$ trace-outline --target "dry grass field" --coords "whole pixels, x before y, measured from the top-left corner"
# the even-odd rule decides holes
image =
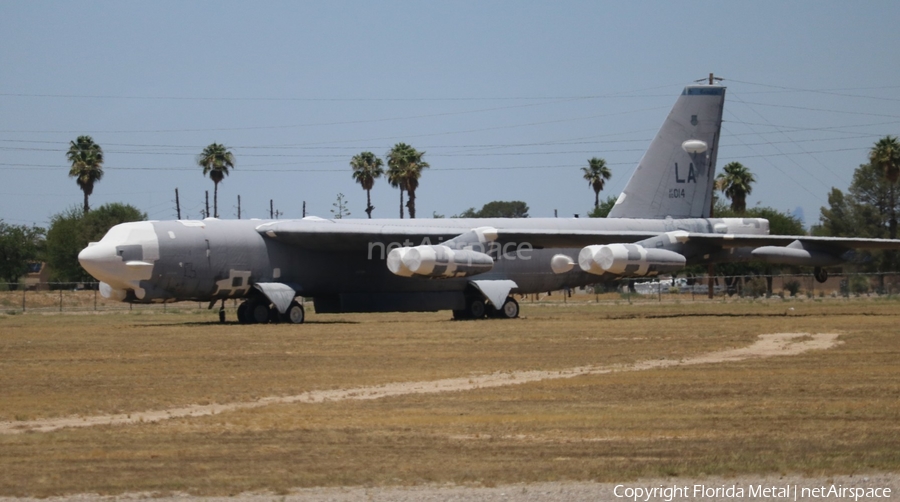
[[[225,495],[260,489],[283,493],[293,487],[410,485],[437,483],[481,486],[563,480],[624,481],[648,477],[794,473],[820,475],[899,471],[900,450],[900,301],[856,300],[615,304],[522,304],[523,319],[453,322],[448,313],[329,315],[308,314],[308,323],[300,326],[218,324],[215,311],[123,312],[0,315],[0,421],[27,424],[34,420],[166,410],[193,404],[250,402],[268,396],[291,396],[309,392],[537,370],[560,371],[583,365],[626,366],[647,361],[684,359],[712,352],[749,346],[765,333],[838,333],[841,345],[797,355],[578,376],[468,391],[402,395],[380,399],[280,404],[156,422],[0,434],[0,496],[44,496],[73,493],[176,492]]]

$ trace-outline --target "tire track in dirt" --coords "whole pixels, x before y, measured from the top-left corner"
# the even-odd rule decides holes
[[[713,352],[679,360],[649,360],[627,365],[583,366],[551,371],[523,371],[503,372],[429,381],[388,383],[383,385],[331,390],[315,390],[296,395],[266,397],[253,401],[222,404],[191,405],[169,409],[118,414],[40,419],[28,421],[0,422],[0,434],[14,434],[26,432],[47,432],[70,427],[87,427],[103,425],[124,425],[154,422],[175,418],[208,416],[236,410],[257,408],[275,404],[296,403],[317,403],[352,400],[368,400],[415,394],[429,394],[464,391],[513,385],[552,379],[571,378],[584,375],[594,375],[625,371],[637,371],[677,366],[734,362],[754,358],[797,355],[807,351],[828,349],[840,343],[836,334],[777,333],[761,335],[755,343],[747,347]]]

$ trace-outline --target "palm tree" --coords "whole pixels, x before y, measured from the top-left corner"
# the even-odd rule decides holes
[[[731,201],[732,210],[739,214],[745,213],[746,207],[746,197],[752,193],[752,184],[756,181],[753,175],[748,168],[738,162],[732,162],[724,166],[723,172],[717,176],[715,185],[718,190],[722,191],[727,198]]]
[[[403,219],[404,215],[404,199],[403,194],[406,189],[406,184],[404,176],[404,172],[400,169],[395,167],[390,167],[386,173],[389,184],[393,187],[400,189],[400,218]]]
[[[76,182],[84,194],[84,201],[83,210],[85,214],[89,212],[89,197],[93,191],[94,184],[102,179],[103,173],[102,167],[103,161],[103,153],[101,147],[95,143],[90,136],[79,136],[76,141],[71,141],[67,154],[67,158],[72,165],[68,176],[76,178]]]
[[[589,182],[595,193],[595,208],[599,208],[599,193],[604,189],[605,181],[611,179],[611,171],[607,165],[605,159],[594,157],[588,160],[589,166],[581,168],[584,174],[583,178]]]
[[[886,136],[876,142],[869,154],[869,159],[872,166],[881,171],[883,178],[889,182],[890,214],[889,230],[891,239],[897,238],[897,223],[895,205],[896,205],[895,190],[895,186],[900,176],[900,144],[897,137]]]
[[[372,152],[363,152],[351,158],[350,165],[353,169],[353,179],[360,184],[367,193],[367,207],[365,211],[370,219],[374,207],[371,203],[370,192],[374,185],[375,179],[379,178],[384,173],[383,166],[383,161],[375,156]]]
[[[415,218],[415,192],[418,187],[422,169],[430,167],[428,163],[421,160],[426,152],[420,152],[406,143],[397,143],[386,155],[389,168],[387,173],[388,179],[392,186],[400,188],[401,192],[401,206],[400,210],[401,218],[403,217],[403,190],[407,191],[409,195],[406,206],[409,210],[410,218]]]
[[[229,173],[229,169],[234,169],[234,156],[223,144],[212,143],[206,147],[197,159],[198,165],[203,168],[203,175],[209,175],[210,179],[214,182],[214,217],[218,218],[217,203],[217,191],[218,185]]]

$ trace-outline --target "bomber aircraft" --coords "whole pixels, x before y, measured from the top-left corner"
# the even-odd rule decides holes
[[[716,160],[726,88],[719,85],[689,85],[682,92],[607,218],[447,219],[379,219],[365,220],[308,218],[285,220],[222,220],[218,219],[132,222],[115,225],[99,242],[91,244],[78,255],[81,265],[99,281],[102,296],[128,302],[147,303],[189,300],[209,302],[209,308],[230,298],[241,299],[237,314],[240,323],[303,322],[306,314],[298,297],[312,297],[316,313],[452,310],[456,319],[517,318],[520,307],[511,295],[544,292],[629,277],[653,276],[679,270],[687,265],[757,260],[778,264],[815,267],[815,277],[822,283],[827,277],[826,267],[840,264],[845,253],[855,248],[900,249],[900,240],[769,235],[768,220],[755,218],[710,218]]]

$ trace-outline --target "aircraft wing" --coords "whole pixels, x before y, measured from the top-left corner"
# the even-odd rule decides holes
[[[259,225],[256,230],[267,237],[299,247],[317,250],[344,250],[365,249],[369,243],[378,242],[387,244],[395,242],[402,246],[414,246],[422,244],[441,244],[456,238],[475,228],[461,227],[448,219],[446,224],[440,220],[431,220],[421,226],[399,225],[388,223],[340,223],[330,220],[307,220],[276,221]],[[545,228],[496,228],[496,240],[500,242],[528,243],[535,248],[579,248],[587,246],[620,243],[634,243],[660,236],[662,232],[634,230],[587,230],[554,228],[549,226]],[[698,233],[678,231],[679,238],[706,244],[713,247],[726,248],[773,246],[787,246],[799,241],[803,246],[829,250],[833,252],[852,249],[900,249],[900,240],[832,237],[793,236],[741,234]]]
[[[799,236],[732,234],[687,233],[686,240],[699,241],[723,248],[737,248],[750,247],[754,248],[766,246],[787,246],[797,242],[801,243],[804,247],[811,247],[836,250],[863,249],[900,249],[900,240],[863,238]]]
[[[417,226],[405,226],[385,224],[337,223],[330,220],[286,220],[262,224],[256,228],[257,232],[272,239],[305,249],[318,250],[338,250],[342,251],[366,248],[369,243],[378,242],[387,244],[395,242],[406,246],[419,245],[427,237],[429,244],[436,244],[456,238],[467,230],[452,226],[431,225]]]
[[[420,245],[427,238],[426,244],[436,245],[452,240],[475,228],[462,228],[457,224],[442,225],[439,220],[432,220],[422,226],[357,223],[336,223],[330,220],[287,220],[261,224],[256,229],[261,235],[299,247],[316,250],[343,250],[364,249],[372,242],[391,243],[395,242],[404,246]],[[593,244],[618,243],[630,243],[657,236],[660,232],[646,231],[615,231],[567,230],[555,228],[505,229],[498,227],[496,241],[503,242],[528,243],[535,248],[575,248]]]

